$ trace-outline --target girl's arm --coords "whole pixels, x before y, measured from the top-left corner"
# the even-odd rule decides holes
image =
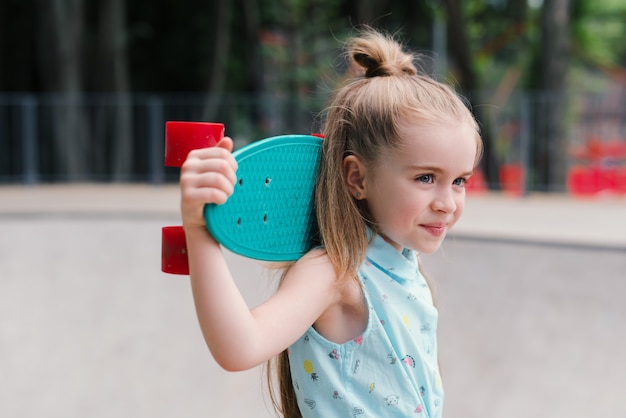
[[[339,302],[339,294],[335,285],[335,273],[326,256],[318,250],[306,255],[291,268],[276,294],[263,304],[251,311],[232,278],[219,245],[206,230],[202,213],[205,203],[224,203],[232,193],[236,179],[237,164],[231,154],[232,141],[225,137],[216,147],[193,151],[189,155],[181,170],[181,212],[186,236],[192,288],[198,319],[206,342],[217,363],[227,370],[245,370],[262,363],[282,351],[303,334],[331,304]]]

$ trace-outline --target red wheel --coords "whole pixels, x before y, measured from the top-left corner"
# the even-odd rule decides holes
[[[191,122],[166,122],[165,137],[165,166],[172,167],[181,167],[191,150],[214,146],[220,141],[224,134],[224,125],[219,123]]]
[[[224,125],[220,123],[190,122],[166,122],[165,135],[165,166],[172,167],[181,167],[191,150],[214,146],[220,141],[224,134]],[[189,270],[185,235],[182,226],[169,226],[162,228],[162,261],[161,270],[166,273],[184,275],[189,275]]]
[[[183,226],[167,226],[162,228],[162,261],[161,270],[166,273],[184,275],[189,275],[189,269],[185,236]]]

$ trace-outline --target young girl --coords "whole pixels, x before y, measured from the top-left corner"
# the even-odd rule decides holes
[[[201,211],[206,203],[223,204],[234,190],[237,165],[231,154],[233,142],[225,137],[215,148],[192,151],[181,170],[181,210],[187,239],[192,288],[201,329],[212,355],[225,370],[247,370],[279,355],[282,413],[287,417],[441,417],[443,393],[437,358],[437,315],[428,285],[420,270],[416,254],[435,252],[463,212],[466,184],[481,154],[481,142],[476,122],[462,100],[450,88],[418,72],[411,57],[392,38],[369,29],[347,43],[347,53],[361,73],[337,90],[327,111],[315,199],[321,243],[286,270],[276,294],[251,311],[235,285],[217,242],[207,233]]]

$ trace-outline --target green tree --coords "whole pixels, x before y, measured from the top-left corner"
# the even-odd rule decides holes
[[[0,91],[63,92],[69,99],[64,111],[55,118],[57,158],[74,173],[113,170],[120,179],[132,164],[129,111],[122,106],[110,114],[86,117],[76,105],[87,92],[111,92],[119,103],[127,103],[132,92],[188,92],[206,96],[204,119],[234,119],[237,131],[282,133],[304,130],[343,70],[337,57],[339,44],[358,24],[366,23],[398,35],[414,51],[424,53],[423,68],[451,81],[471,100],[485,137],[486,153],[483,163],[492,181],[499,173],[494,149],[498,112],[510,106],[515,92],[550,91],[553,97],[562,97],[566,91],[605,88],[606,80],[624,80],[626,57],[626,4],[620,0],[430,0],[421,2],[337,0],[241,0],[213,2],[202,0],[104,0],[92,3],[79,0],[5,0],[0,3]],[[546,129],[535,133],[532,164],[538,184],[562,182],[563,167],[556,160],[562,161],[564,107],[558,106],[536,107],[535,119]],[[102,166],[85,167],[80,155],[108,155],[111,160]],[[115,136],[111,146],[99,137]],[[440,46],[445,39],[448,53]],[[229,108],[233,115],[223,114]]]
[[[626,43],[622,42],[626,35],[626,3],[619,0],[576,0],[573,5],[571,38],[572,38],[574,61],[577,65],[575,75],[580,74],[580,79],[572,80],[572,87],[585,86],[593,91],[597,88],[595,80],[585,83],[585,81],[590,74],[597,71],[613,80],[626,84]],[[577,69],[583,70],[588,69],[589,71],[578,71]]]

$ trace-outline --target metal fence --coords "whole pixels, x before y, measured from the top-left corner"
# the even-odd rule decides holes
[[[508,96],[506,100],[498,104],[497,94],[483,92],[473,98],[472,102],[483,108],[478,114],[483,117],[479,120],[484,135],[490,138],[490,155],[485,155],[483,159],[490,159],[483,166],[489,172],[476,171],[469,188],[473,193],[491,189],[501,190],[509,194],[520,196],[532,191],[551,192],[567,192],[578,196],[615,195],[626,195],[626,88],[620,87],[606,93],[582,94],[570,93],[560,96],[547,92],[519,93]]]
[[[84,94],[68,95],[0,94],[0,183],[27,183],[74,181],[109,181],[162,183],[177,180],[177,170],[163,167],[164,127],[168,120],[217,121],[225,123],[227,133],[241,144],[270,136],[289,133],[307,133],[320,131],[317,115],[324,102],[317,98],[278,96],[255,97],[226,95],[218,97],[202,94]],[[523,194],[528,191],[570,191],[581,194],[614,193],[626,194],[626,89],[603,94],[570,95],[565,98],[543,93],[511,95],[501,104],[489,104],[491,96],[485,92],[472,97],[484,134],[490,138],[491,158],[487,173],[478,172],[471,190],[500,189],[513,194]],[[558,128],[545,115],[554,113],[558,108]],[[481,178],[490,178],[489,182],[480,183]]]
[[[192,121],[212,121],[224,123],[228,135],[243,143],[270,136],[288,133],[309,133],[316,129],[316,110],[321,108],[315,99],[308,100],[273,96],[254,98],[243,96],[225,96],[217,97],[198,94],[171,95],[149,94],[117,95],[113,94],[67,95],[0,94],[0,183],[22,183],[31,184],[43,182],[82,181],[127,181],[160,183],[177,178],[177,170],[166,169],[163,164],[165,122],[173,120]]]

